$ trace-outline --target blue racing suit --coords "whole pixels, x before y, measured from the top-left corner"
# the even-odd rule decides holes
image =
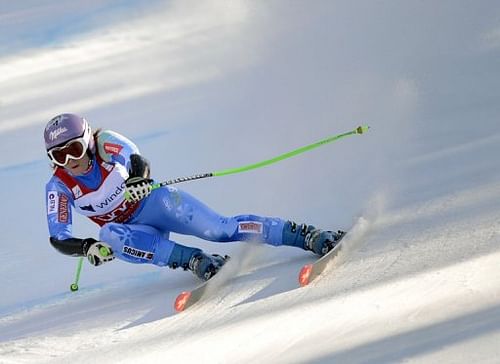
[[[217,242],[244,241],[258,241],[277,246],[283,244],[283,229],[286,222],[280,218],[264,217],[253,215],[241,215],[230,217],[221,216],[196,198],[177,188],[169,186],[153,190],[150,195],[137,203],[130,203],[125,200],[125,180],[129,177],[130,165],[130,155],[140,153],[136,145],[120,134],[105,129],[95,136],[96,148],[89,171],[83,176],[74,176],[62,168],[56,167],[53,175],[46,186],[47,206],[47,217],[50,237],[63,243],[72,239],[72,213],[75,211],[88,217],[101,226],[99,240],[106,242],[111,246],[117,258],[133,263],[149,263],[161,266],[166,266],[176,243],[168,238],[171,232],[195,236],[207,240]],[[84,255],[73,251],[72,255]]]

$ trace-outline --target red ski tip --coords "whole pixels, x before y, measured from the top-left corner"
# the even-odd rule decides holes
[[[301,287],[308,285],[310,282],[309,277],[310,279],[311,271],[312,273],[313,264],[308,264],[303,266],[299,274],[299,283]]]
[[[174,307],[177,312],[180,312],[184,310],[189,299],[191,295],[191,292],[182,292],[182,293],[178,295],[175,301]]]

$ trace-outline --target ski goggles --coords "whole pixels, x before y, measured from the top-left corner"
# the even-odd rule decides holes
[[[88,143],[83,135],[82,137],[72,140],[60,147],[55,147],[46,152],[52,162],[57,165],[63,167],[68,164],[69,160],[72,159],[76,160],[80,159],[84,156],[86,152],[88,147]]]

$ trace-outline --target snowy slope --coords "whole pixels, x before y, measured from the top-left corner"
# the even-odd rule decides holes
[[[196,1],[89,1],[86,5],[46,0],[0,6],[0,152],[1,202],[5,205],[0,248],[0,363],[47,362],[152,363],[179,360],[188,363],[261,363],[498,362],[500,335],[500,173],[498,158],[500,150],[499,93],[500,9],[495,2],[405,3],[294,2]],[[258,161],[366,123],[373,127],[368,134],[346,139],[273,166],[243,174],[180,185],[223,214],[255,213],[293,219],[331,229],[354,227],[345,248],[317,283],[298,289],[297,274],[302,265],[314,260],[313,255],[292,249],[241,243],[215,244],[184,236],[173,236],[177,241],[235,257],[204,301],[181,314],[174,314],[173,301],[179,292],[196,287],[196,279],[186,272],[115,262],[96,268],[85,264],[78,293],[69,293],[77,261],[58,254],[48,245],[43,187],[50,174],[41,139],[42,126],[53,114],[69,111],[85,114],[94,126],[114,129],[133,138],[151,161],[156,178],[163,179],[232,167]],[[77,236],[96,236],[97,228],[80,218],[73,227]]]

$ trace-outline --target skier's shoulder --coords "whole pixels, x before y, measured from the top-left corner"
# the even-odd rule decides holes
[[[71,191],[69,189],[61,179],[54,173],[51,177],[47,182],[45,186],[46,193],[48,194],[52,193],[63,194],[69,197],[73,196],[72,195]]]
[[[96,134],[97,151],[102,159],[109,162],[115,160],[121,162],[122,159],[127,160],[131,153],[139,154],[139,151],[135,143],[123,135],[112,130],[99,130]]]
[[[132,141],[123,135],[113,130],[105,129],[98,129],[95,134],[96,140],[98,144],[111,143],[123,144],[126,143],[132,143]]]
[[[119,133],[112,130],[103,129],[96,132],[96,140],[99,147],[108,148],[112,152],[116,151],[113,146],[117,147],[121,147],[128,146],[136,147],[134,143],[130,139]]]

